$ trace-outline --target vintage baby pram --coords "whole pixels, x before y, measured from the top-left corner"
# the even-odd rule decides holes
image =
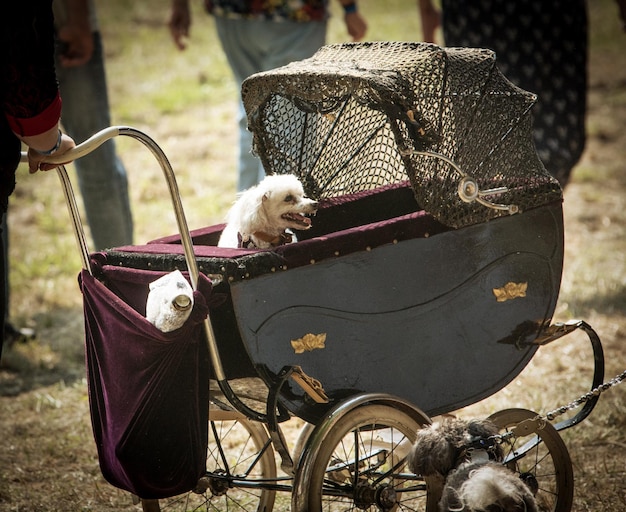
[[[408,471],[403,461],[416,431],[433,417],[472,404],[503,388],[522,371],[539,347],[579,328],[586,332],[594,350],[593,389],[603,382],[603,358],[599,338],[585,322],[551,325],[561,279],[563,252],[562,193],[537,158],[530,136],[533,95],[514,87],[497,69],[492,51],[443,48],[428,44],[383,42],[325,46],[313,58],[248,78],[242,90],[256,149],[268,173],[293,173],[300,177],[309,196],[321,202],[311,230],[299,233],[299,242],[266,250],[216,248],[222,225],[188,232],[173,174],[164,155],[150,138],[132,128],[112,128],[85,144],[91,147],[112,136],[127,135],[141,140],[159,159],[168,180],[181,233],[150,242],[90,255],[78,234],[86,269],[80,274],[85,303],[88,375],[93,425],[103,474],[110,482],[141,497],[144,509],[236,510],[436,510],[440,486]],[[533,412],[514,408],[494,414],[508,452],[506,464],[535,486],[542,510],[565,511],[571,508],[573,487],[572,465],[558,430],[576,424],[590,413],[598,397],[591,395],[577,415],[554,426]],[[196,292],[195,313],[182,329],[164,335],[143,319],[148,283],[175,268],[187,272]],[[288,447],[280,425],[293,414],[308,422],[295,447]],[[280,502],[280,491],[291,493],[291,500]],[[283,472],[277,472],[275,451]]]

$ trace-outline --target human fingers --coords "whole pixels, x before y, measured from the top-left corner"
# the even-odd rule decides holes
[[[364,38],[367,31],[367,24],[365,20],[358,11],[353,13],[347,13],[345,16],[345,22],[347,29],[348,33],[352,38],[354,42],[360,41]]]
[[[29,172],[32,174],[38,171],[47,171],[69,162],[63,162],[63,164],[59,164],[45,163],[44,160],[49,155],[44,155],[33,148],[29,148],[28,155]],[[55,156],[62,155],[76,146],[75,141],[66,134],[62,134],[60,143],[58,149],[53,153]]]
[[[60,52],[60,61],[63,67],[76,67],[84,65],[90,60],[93,54],[94,48],[93,36],[88,26],[86,30],[81,29],[81,28],[70,26],[63,26],[58,33],[58,37],[61,43]]]
[[[173,11],[170,18],[168,25],[170,32],[175,44],[179,50],[184,50],[187,46],[187,41],[189,37],[190,29],[190,24],[191,24],[189,15],[184,11]]]

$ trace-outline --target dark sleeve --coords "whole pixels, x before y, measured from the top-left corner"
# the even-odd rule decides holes
[[[2,45],[0,63],[2,67],[0,71],[1,89],[1,107],[12,128],[22,135],[34,135],[52,127],[44,125],[56,122],[60,113],[60,103],[54,65],[54,23],[52,11],[52,0],[11,0],[0,3],[0,38]],[[43,113],[42,119],[37,118]],[[39,128],[37,123],[43,123]]]

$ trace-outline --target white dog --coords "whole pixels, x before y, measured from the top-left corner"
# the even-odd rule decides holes
[[[316,213],[318,204],[305,196],[301,182],[293,175],[269,175],[257,185],[243,192],[227,214],[227,224],[222,233],[217,247],[269,248],[297,241],[295,236],[291,230],[305,230],[311,228],[311,220],[306,216]]]
[[[424,476],[440,475],[446,479],[439,505],[440,512],[537,512],[538,508],[533,493],[537,488],[537,481],[528,475],[525,480],[502,464],[503,450],[494,438],[498,433],[497,427],[487,420],[476,420],[468,421],[453,419],[432,425],[417,432],[417,438],[407,458],[409,467],[414,473]]]

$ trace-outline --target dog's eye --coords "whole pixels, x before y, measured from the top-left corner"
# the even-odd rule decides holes
[[[294,200],[294,196],[290,194],[286,196],[284,200],[286,202],[293,202]]]

